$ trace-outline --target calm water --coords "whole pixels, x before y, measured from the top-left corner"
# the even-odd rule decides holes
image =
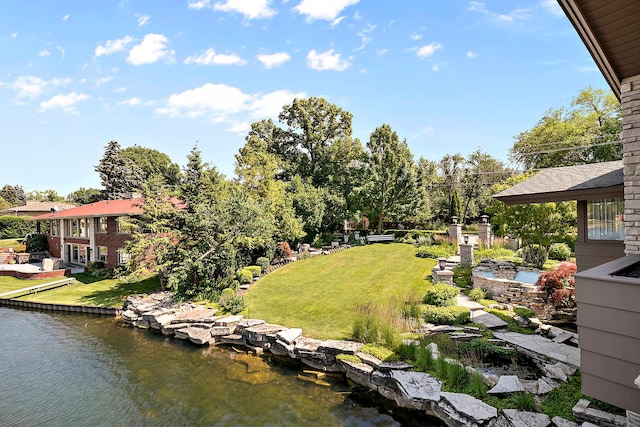
[[[203,348],[136,329],[116,326],[112,318],[30,311],[0,307],[0,425],[5,426],[161,426],[195,425],[203,426],[400,426],[398,422],[372,408],[357,405],[344,393],[298,380],[297,371],[269,364],[264,359],[211,347]]]

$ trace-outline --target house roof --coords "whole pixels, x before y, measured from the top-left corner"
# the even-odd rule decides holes
[[[623,80],[640,74],[640,2],[636,0],[558,0],[558,2],[573,25],[615,94],[620,98],[621,86]]]
[[[141,205],[143,202],[141,198],[132,198],[134,199],[110,200],[106,200],[80,206],[75,208],[57,212],[51,212],[31,218],[33,220],[42,220],[57,219],[74,218],[91,217],[114,216],[134,215],[142,213]]]
[[[583,165],[543,169],[533,176],[493,196],[493,197],[505,203],[512,204],[539,203],[555,201],[580,200],[591,200],[603,198],[622,197],[623,193],[623,166],[622,161],[613,161]]]
[[[6,209],[0,210],[0,214],[11,213],[9,214],[25,213],[29,213],[46,212],[50,210],[55,207],[60,211],[77,207],[72,204],[58,202],[38,201],[27,201],[27,205],[17,206],[11,207]]]

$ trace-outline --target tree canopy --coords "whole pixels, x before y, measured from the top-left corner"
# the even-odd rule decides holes
[[[104,155],[95,169],[100,176],[103,189],[103,199],[118,199],[131,192],[139,191],[142,188],[143,176],[142,170],[131,160],[123,156],[121,147],[119,143],[111,140],[105,148]]]

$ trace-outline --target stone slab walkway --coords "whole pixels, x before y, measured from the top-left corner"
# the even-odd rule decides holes
[[[505,341],[517,347],[545,357],[552,360],[561,362],[577,369],[580,369],[580,352],[578,348],[563,344],[554,342],[551,340],[538,335],[528,335],[511,332],[494,332],[494,337]]]
[[[484,312],[484,306],[468,297],[468,296],[461,293],[456,299],[456,305],[466,307],[470,309],[470,320],[474,323],[480,324],[490,329],[498,329],[507,327],[507,323],[502,320],[498,317],[490,313]]]

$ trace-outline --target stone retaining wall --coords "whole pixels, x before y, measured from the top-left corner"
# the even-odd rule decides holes
[[[527,307],[535,311],[537,315],[542,316],[545,312],[546,302],[545,298],[546,294],[538,289],[536,285],[525,284],[514,280],[490,278],[477,275],[473,275],[473,288],[481,288],[491,294],[491,298],[501,303],[513,304]]]
[[[82,313],[106,315],[115,316],[120,315],[122,309],[104,307],[90,306],[82,306],[59,304],[55,304],[31,302],[11,299],[4,299],[0,298],[0,305],[6,306],[26,308],[30,309],[47,310]]]

